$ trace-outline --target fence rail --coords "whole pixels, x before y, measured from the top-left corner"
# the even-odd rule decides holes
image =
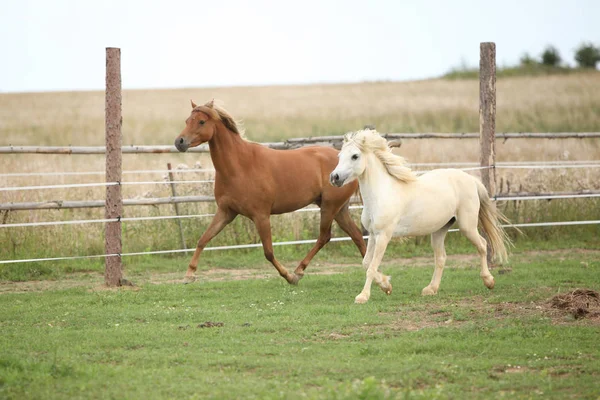
[[[8,203],[0,204],[0,211],[11,211],[63,209],[99,208],[105,207],[105,200],[70,201],[54,200],[56,201]],[[600,197],[600,190],[580,190],[582,191],[562,192],[520,192],[501,194],[494,196],[492,200],[500,201],[519,200],[545,200],[575,198]],[[123,206],[150,206],[170,204],[209,202],[215,202],[214,196],[181,196],[175,197],[171,196],[169,197],[134,199],[123,199]],[[350,202],[356,204],[360,202],[359,197],[353,197]]]
[[[105,154],[105,146],[10,146],[0,146],[0,154],[68,154],[75,155],[98,154]],[[260,144],[273,149],[288,150],[311,145],[328,145],[339,148],[343,140],[343,136],[339,136],[325,136],[302,138],[292,138],[282,142],[268,142]],[[495,140],[520,139],[563,139],[574,138],[578,139],[593,138],[600,138],[600,132],[578,132],[546,133],[518,132],[514,133],[496,133]],[[479,139],[479,133],[381,133],[388,141],[407,139]],[[177,149],[171,145],[131,145],[122,147],[122,154],[145,154],[178,153]],[[188,152],[201,153],[209,152],[208,146],[204,144],[187,150]],[[401,143],[395,143],[396,147]]]
[[[524,161],[496,162],[495,168],[500,169],[515,169],[519,168],[546,169],[569,168],[587,168],[600,167],[600,160],[563,160],[561,161]],[[0,173],[0,177],[7,178],[36,177],[55,177],[78,176],[104,176],[106,171],[56,171],[54,172],[32,172],[10,173]],[[211,168],[189,168],[181,169],[177,168],[170,171],[166,169],[136,170],[123,170],[122,174],[132,175],[141,174],[166,174],[170,172],[174,174],[191,173],[213,173],[216,171]],[[433,168],[452,168],[480,166],[480,162],[445,162],[423,163],[408,163],[408,166],[412,168],[418,167]]]
[[[96,208],[105,207],[105,200],[70,201],[54,200],[55,201],[11,203],[0,204],[0,211],[33,210],[64,209],[91,208]],[[180,196],[178,197],[146,198],[142,199],[123,199],[123,206],[150,206],[166,204],[201,202],[215,202],[214,196]]]

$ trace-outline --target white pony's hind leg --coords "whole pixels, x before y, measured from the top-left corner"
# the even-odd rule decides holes
[[[454,220],[447,224],[441,229],[431,234],[431,241],[434,254],[435,266],[433,275],[430,284],[422,290],[422,295],[433,295],[437,294],[440,284],[446,260],[446,255],[444,243],[445,237]]]
[[[485,239],[479,234],[476,227],[474,228],[464,229],[461,225],[460,230],[476,247],[480,256],[481,262],[481,268],[480,275],[485,285],[489,289],[493,289],[495,283],[494,278],[490,272],[488,267],[487,260],[487,243]]]
[[[370,297],[370,291],[373,280],[388,294],[390,294],[392,289],[389,276],[385,276],[378,272],[378,268],[381,262],[388,244],[391,238],[391,235],[384,232],[376,235],[370,234],[368,248],[373,246],[373,255],[366,272],[366,279],[364,287],[360,294],[356,296],[355,303],[366,303]],[[374,243],[371,245],[372,239]],[[369,252],[367,249],[367,256]]]

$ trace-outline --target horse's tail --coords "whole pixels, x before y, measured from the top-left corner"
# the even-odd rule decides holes
[[[487,237],[490,246],[492,250],[492,255],[495,260],[501,263],[507,261],[508,257],[507,246],[512,246],[512,242],[504,230],[499,223],[509,223],[508,219],[502,214],[492,202],[485,187],[480,181],[476,179],[479,198],[480,200],[480,208],[478,217],[480,226]]]

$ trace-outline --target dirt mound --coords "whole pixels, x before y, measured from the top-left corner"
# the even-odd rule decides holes
[[[225,323],[221,322],[217,322],[207,321],[203,323],[202,323],[197,326],[199,328],[206,328],[219,327],[223,327]]]
[[[576,319],[588,317],[600,317],[600,294],[596,291],[588,289],[576,289],[571,292],[554,296],[550,301],[551,307],[568,311]]]

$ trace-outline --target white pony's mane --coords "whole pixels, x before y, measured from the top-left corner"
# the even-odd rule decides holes
[[[370,130],[367,129],[355,132],[351,132],[345,135],[342,149],[348,145],[353,144],[359,148],[362,153],[372,152],[380,160],[390,175],[403,182],[410,182],[415,181],[417,177],[410,168],[406,166],[406,162],[404,158],[398,155],[393,154],[385,139],[375,130]]]

